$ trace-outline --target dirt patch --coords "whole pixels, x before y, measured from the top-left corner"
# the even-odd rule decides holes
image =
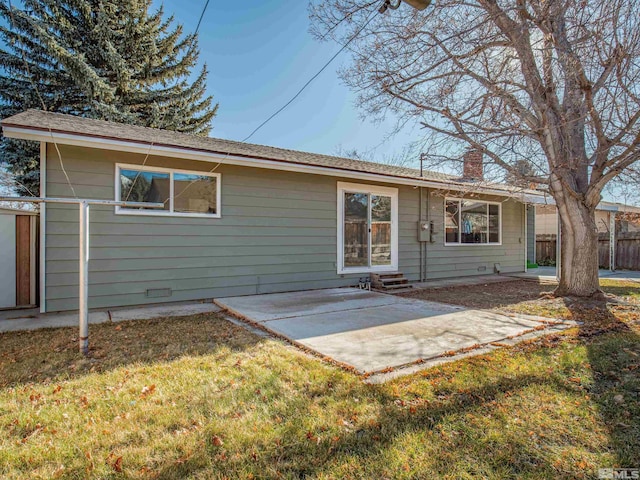
[[[421,289],[401,295],[405,297],[465,306],[471,308],[491,309],[503,307],[529,301],[539,300],[541,295],[553,291],[554,285],[522,280],[515,280],[507,282],[460,286],[454,286],[435,289]]]
[[[450,287],[435,289],[422,289],[407,293],[401,296],[464,306],[476,309],[489,309],[505,313],[516,313],[579,321],[595,316],[601,316],[606,312],[622,315],[634,323],[640,315],[640,287],[637,283],[606,280],[601,281],[601,286],[607,297],[607,301],[586,300],[572,297],[556,298],[549,295],[554,290],[554,284],[525,280],[516,280],[509,282]]]

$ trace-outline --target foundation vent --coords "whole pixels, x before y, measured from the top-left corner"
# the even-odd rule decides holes
[[[170,288],[161,288],[157,289],[147,289],[144,295],[148,298],[158,298],[171,297],[172,295],[172,289]]]

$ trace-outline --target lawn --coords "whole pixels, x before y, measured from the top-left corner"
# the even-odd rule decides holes
[[[76,330],[60,329],[0,335],[0,478],[306,478],[597,478],[598,467],[640,467],[640,342],[640,310],[626,305],[599,305],[590,313],[576,302],[566,302],[567,314],[585,322],[583,327],[480,356],[467,358],[379,385],[368,385],[356,376],[275,340],[257,337],[215,315],[91,326],[92,356],[86,360],[76,354]],[[616,294],[637,299],[640,288],[629,286]],[[458,297],[469,291],[469,287],[458,287]],[[508,306],[517,306],[515,292]]]

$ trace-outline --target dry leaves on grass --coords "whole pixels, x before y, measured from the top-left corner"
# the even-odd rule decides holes
[[[120,473],[123,469],[123,457],[117,455],[113,452],[111,452],[106,459],[105,462],[108,465],[116,472]]]

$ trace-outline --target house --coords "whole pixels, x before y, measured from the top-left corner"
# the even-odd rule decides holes
[[[3,135],[41,143],[41,197],[73,197],[150,203],[150,208],[92,205],[90,211],[89,307],[96,308],[356,285],[361,277],[397,271],[412,281],[526,270],[527,237],[533,237],[532,209],[525,206],[525,193],[506,186],[483,182],[481,160],[475,152],[470,152],[463,178],[399,167],[191,135],[31,110],[3,120]],[[73,310],[78,308],[78,206],[49,203],[41,206],[41,311]]]
[[[612,218],[616,223],[616,232],[621,233],[640,232],[640,207],[610,202],[603,201],[598,206],[595,213],[597,229],[599,233],[609,233],[611,229],[611,224]],[[535,226],[536,235],[557,235],[558,221],[557,211],[555,205],[536,205]]]

